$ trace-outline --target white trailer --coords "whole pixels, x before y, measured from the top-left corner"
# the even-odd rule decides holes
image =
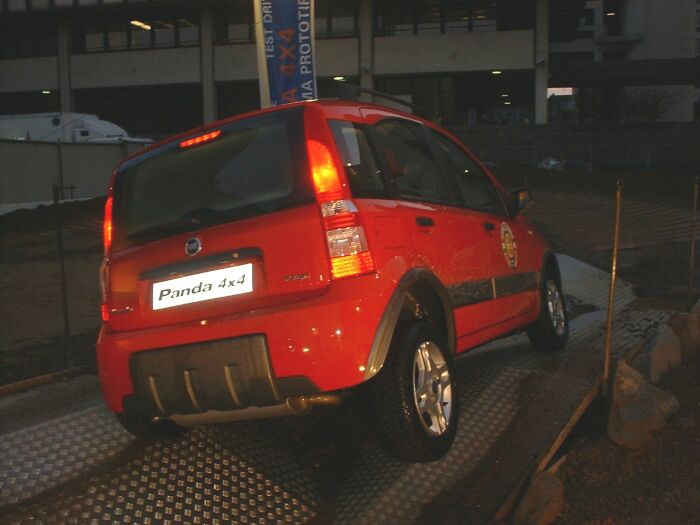
[[[9,115],[0,116],[0,139],[46,142],[79,143],[119,143],[123,142],[140,143],[149,143],[154,142],[149,139],[130,137],[124,129],[114,123],[99,119],[96,115],[79,113],[62,112],[44,113]]]

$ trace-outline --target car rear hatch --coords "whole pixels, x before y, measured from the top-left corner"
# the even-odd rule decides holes
[[[125,162],[119,169],[114,180],[111,223],[111,241],[106,260],[106,312],[111,330],[122,331],[207,319],[293,302],[321,292],[330,282],[325,235],[308,168],[304,136],[303,107],[295,107],[262,114],[224,125],[172,142]]]

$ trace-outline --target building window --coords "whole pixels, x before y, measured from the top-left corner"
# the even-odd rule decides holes
[[[532,71],[505,71],[500,75],[493,75],[487,71],[431,75],[397,76],[375,76],[376,89],[393,95],[415,105],[411,111],[420,116],[436,120],[444,124],[464,124],[472,126],[478,124],[524,123],[532,121],[532,102],[534,98],[534,84]]]
[[[121,22],[110,22],[107,27],[107,49],[112,50],[124,50],[128,48],[127,43],[127,27],[125,23]]]
[[[334,38],[345,38],[357,36],[358,0],[315,0],[315,37],[319,39]],[[250,43],[255,41],[254,11],[251,0],[230,0],[228,9],[223,16],[217,17],[216,42],[223,44]]]
[[[407,2],[396,0],[378,0],[375,11],[375,35],[380,36],[397,36],[411,34],[454,34],[484,31],[534,29],[534,24],[535,0],[451,0],[447,1],[429,0],[414,0]]]
[[[169,19],[162,19],[158,20],[154,20],[152,24],[152,30],[154,34],[155,47],[174,47],[176,42],[174,21]]]
[[[131,20],[129,29],[130,35],[130,45],[131,49],[147,49],[151,47],[151,26],[139,20]]]
[[[221,13],[216,18],[217,23],[216,34],[216,43],[225,44],[251,43],[255,41],[255,32],[253,3],[248,0],[230,0],[228,9],[225,13]]]
[[[57,28],[56,21],[38,16],[28,20],[24,19],[6,20],[0,20],[0,59],[12,59],[51,56],[57,55]]]
[[[26,11],[27,7],[27,0],[7,0],[7,7],[8,11],[13,12],[22,11]]]
[[[89,25],[84,29],[85,39],[85,50],[88,52],[95,52],[104,51],[106,48],[105,37],[104,32],[102,27],[93,25]]]
[[[180,46],[198,45],[200,41],[200,35],[199,26],[196,20],[191,17],[181,17],[177,19],[178,41]]]
[[[101,119],[116,123],[126,129],[131,136],[143,136],[158,139],[202,124],[202,104],[192,104],[192,100],[201,100],[202,92],[200,84],[172,84],[174,85],[141,86],[136,89],[132,87],[88,89],[74,89],[75,107],[77,112],[98,114]]]
[[[107,51],[138,50],[156,48],[163,48],[198,45],[200,38],[199,20],[197,16],[186,13],[174,13],[164,16],[153,17],[147,12],[136,12],[114,19],[108,20],[104,18],[88,19],[82,25],[78,24],[76,34],[76,51],[89,53]]]
[[[357,36],[358,1],[354,0],[316,0],[315,5],[315,37],[319,39],[332,38],[345,38]]]
[[[31,8],[33,11],[48,10],[50,7],[50,0],[31,0]]]
[[[419,2],[415,11],[415,21],[416,19],[415,32],[418,34],[439,34],[443,32],[442,27],[442,12],[441,3],[436,1],[431,1],[429,2]]]
[[[491,2],[471,2],[471,26],[473,31],[489,31],[496,30],[499,16],[499,9],[498,4]]]

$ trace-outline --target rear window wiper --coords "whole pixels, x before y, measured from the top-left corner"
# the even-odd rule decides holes
[[[200,208],[190,211],[178,219],[167,223],[153,226],[128,234],[127,237],[131,238],[147,236],[168,233],[177,233],[199,228],[215,222],[226,214],[207,208]]]

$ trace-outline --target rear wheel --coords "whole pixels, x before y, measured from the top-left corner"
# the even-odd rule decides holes
[[[166,419],[155,421],[145,416],[126,413],[116,413],[117,419],[124,429],[136,437],[148,439],[157,439],[179,437],[184,432],[185,428],[180,426],[173,422]]]
[[[527,332],[532,345],[539,350],[549,352],[560,350],[565,346],[568,340],[569,333],[568,318],[559,280],[551,269],[544,272],[541,289],[541,307],[540,314],[536,322],[529,327]]]
[[[382,370],[373,383],[373,409],[380,438],[390,453],[401,461],[420,462],[437,460],[446,453],[454,439],[458,421],[459,405],[456,386],[452,372],[450,355],[443,338],[431,324],[421,321],[399,327],[393,338],[389,354]]]

